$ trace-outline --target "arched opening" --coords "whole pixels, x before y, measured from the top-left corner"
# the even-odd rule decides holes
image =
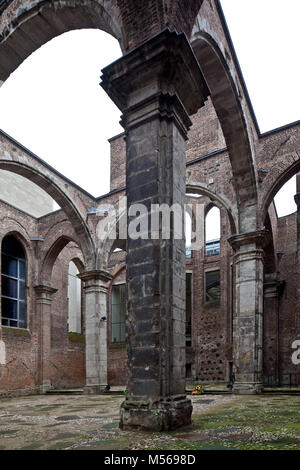
[[[109,146],[108,139],[113,135],[119,134],[123,130],[119,124],[120,112],[99,85],[99,72],[104,66],[120,57],[121,53],[118,42],[110,35],[97,29],[81,29],[71,31],[54,38],[35,52],[19,66],[0,88],[0,99],[3,111],[0,117],[0,126],[3,130],[43,159],[54,168],[94,196],[98,196],[109,191]],[[17,103],[18,113],[14,113],[12,103]],[[86,164],[82,165],[82,155]],[[25,87],[27,93],[22,93]]]
[[[2,312],[1,317],[2,321],[2,325],[7,326],[21,328],[27,328],[26,297],[26,257],[24,249],[19,240],[13,235],[8,235],[3,238],[1,249],[1,306]]]
[[[7,17],[0,30],[0,34],[3,39],[0,46],[1,63],[0,68],[0,80],[5,81],[10,74],[33,52],[38,48],[55,37],[71,30],[87,28],[100,29],[114,36],[119,42],[123,51],[124,49],[124,41],[119,20],[119,11],[117,6],[113,5],[102,6],[100,2],[81,0],[69,1],[62,3],[56,0],[52,2],[44,1],[38,1],[34,3],[29,3],[16,10],[7,13]]]
[[[82,320],[83,322],[82,314],[82,281],[76,276],[79,274],[79,270],[77,266],[73,260],[69,261],[67,277],[68,277],[67,288],[68,310],[68,332],[70,332],[82,334]]]
[[[212,206],[208,211],[205,218],[205,255],[208,256],[220,255],[220,240],[221,236],[220,227],[220,210],[217,206]]]
[[[213,38],[203,31],[196,27],[192,38],[191,38],[193,49],[198,60],[211,93],[211,98],[221,125],[228,150],[232,169],[239,208],[239,231],[243,233],[243,228],[246,221],[245,217],[250,207],[257,204],[257,190],[253,159],[248,133],[247,123],[245,119],[237,86],[234,82],[225,59],[218,45]],[[256,220],[253,219],[251,223],[256,224]]]

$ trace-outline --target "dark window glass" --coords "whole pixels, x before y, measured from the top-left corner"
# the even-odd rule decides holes
[[[25,282],[21,280],[19,282],[19,299],[21,300],[25,300]]]
[[[186,346],[189,347],[192,345],[192,274],[190,273],[186,273]]]
[[[1,278],[2,284],[2,324],[7,326],[23,328],[26,328],[26,290],[25,283],[26,271],[25,254],[22,246],[14,236],[6,236],[2,242],[2,254],[1,258],[2,270],[2,274]]]
[[[25,268],[25,261],[20,260],[19,263],[19,278],[25,280],[26,275]]]
[[[205,275],[206,298],[206,302],[219,302],[220,300],[220,271],[215,271],[211,272],[206,272]]]
[[[4,276],[2,276],[2,295],[4,296],[13,298],[17,299],[18,295],[18,282],[16,279],[12,279],[8,277]]]
[[[16,278],[18,275],[18,263],[17,259],[11,258],[10,257],[6,255],[2,255],[2,273],[6,275],[11,276]]]
[[[18,309],[18,303],[16,300],[6,299],[7,298],[2,298],[2,317],[10,319],[17,319]]]

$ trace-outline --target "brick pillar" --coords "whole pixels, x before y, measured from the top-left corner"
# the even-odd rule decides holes
[[[297,324],[296,325],[297,333],[300,333],[300,175],[299,173],[296,177],[296,194],[294,198],[297,206],[297,271],[298,279],[297,304],[297,316],[296,320]]]
[[[233,357],[235,380],[233,391],[238,394],[254,394],[261,393],[262,389],[263,347],[263,285],[264,281],[263,258],[264,253],[263,248],[266,238],[266,232],[262,231],[240,234],[229,238],[229,242],[235,252],[234,258],[235,274],[235,313],[233,339]]]
[[[185,36],[165,30],[129,53],[103,70],[102,86],[124,114],[122,122],[126,132],[127,213],[134,204],[143,204],[150,215],[151,204],[167,204],[170,208],[175,202],[183,209],[185,190],[185,142],[191,122],[188,115],[194,113],[204,104],[208,91],[197,61]],[[133,429],[166,430],[190,423],[192,409],[191,402],[185,396],[185,239],[176,239],[173,227],[169,240],[163,239],[161,228],[156,234],[157,238],[152,239],[150,233],[150,218],[146,216],[149,226],[144,230],[143,237],[135,240],[129,237],[127,241],[127,343],[129,378],[127,397],[121,408],[121,429]]]
[[[113,278],[108,272],[99,270],[82,272],[78,276],[83,282],[84,295],[85,301],[86,323],[86,332],[85,336],[86,346],[86,384],[84,390],[86,394],[97,394],[102,392],[107,384],[107,290],[106,283]]]
[[[39,285],[34,287],[35,291],[36,307],[36,311],[39,322],[39,374],[40,392],[44,393],[52,387],[51,382],[50,357],[51,353],[51,308],[52,296],[57,290],[57,289],[44,285]]]

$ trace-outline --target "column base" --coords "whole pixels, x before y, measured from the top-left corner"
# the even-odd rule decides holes
[[[185,396],[177,396],[162,399],[158,401],[131,401],[129,398],[122,403],[120,413],[120,429],[125,430],[161,431],[166,431],[176,429],[183,426],[187,426],[191,424],[192,406],[191,400],[186,398]]]
[[[40,394],[46,394],[49,390],[53,389],[53,387],[50,380],[47,380],[43,382],[41,386],[40,384]]]
[[[96,384],[98,385],[92,384],[94,385],[85,385],[83,391],[84,389],[84,394],[88,394],[87,395],[91,394],[95,395],[99,394],[103,394],[107,385],[102,385]]]
[[[235,382],[233,386],[232,392],[235,394],[242,395],[252,395],[261,394],[263,390],[263,384],[259,382]]]

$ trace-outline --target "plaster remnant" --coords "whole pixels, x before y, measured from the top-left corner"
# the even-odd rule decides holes
[[[6,353],[5,344],[1,339],[0,341],[0,363],[1,365],[5,365],[6,363]]]

